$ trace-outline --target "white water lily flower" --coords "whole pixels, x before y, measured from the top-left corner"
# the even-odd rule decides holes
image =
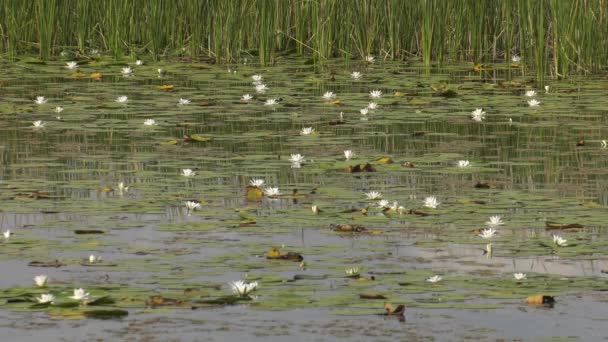
[[[371,191],[366,193],[365,194],[367,198],[367,199],[371,200],[375,200],[380,199],[382,198],[382,194],[380,192],[376,191]]]
[[[254,98],[253,97],[253,96],[249,94],[244,94],[243,96],[242,94],[241,100],[244,101],[249,101]]]
[[[335,98],[336,97],[336,93],[335,95],[332,91],[328,91],[324,93],[322,97],[327,100],[331,100]]]
[[[525,92],[525,96],[528,97],[533,97],[537,95],[537,92],[534,90],[529,90]]]
[[[78,65],[77,62],[73,61],[69,62],[66,63],[66,68],[69,69],[73,69],[77,68]]]
[[[158,77],[161,77],[165,75],[166,73],[166,71],[160,68],[157,69],[158,75]]]
[[[84,301],[89,299],[89,293],[86,293],[84,289],[80,288],[76,289],[74,289],[73,294],[73,296],[68,297],[77,300]]]
[[[132,68],[127,66],[128,67],[124,67],[121,69],[121,73],[126,76],[131,75],[133,72]]]
[[[378,201],[378,205],[377,203],[378,208],[386,208],[388,207],[390,202],[387,200],[382,200]]]
[[[511,59],[511,61],[515,63],[519,63],[521,61],[521,57],[517,55],[513,55]]]
[[[269,88],[264,84],[257,84],[255,87],[255,91],[258,93],[265,93]]]
[[[276,196],[281,195],[281,194],[278,187],[265,187],[263,191],[265,196],[272,197]]]
[[[457,164],[458,167],[461,168],[465,168],[470,166],[470,164],[468,160],[459,160]]]
[[[199,201],[193,200],[188,200],[190,201],[186,201],[185,204],[188,210],[188,211],[193,210],[195,210],[201,207],[201,205]]]
[[[602,140],[601,143],[601,147],[603,148],[607,148],[608,146],[608,141],[606,140]]]
[[[310,135],[314,133],[315,129],[312,127],[304,127],[300,132],[301,135]]]
[[[383,94],[381,90],[373,90],[371,91],[370,91],[369,95],[371,96],[369,97],[376,98],[380,98],[382,95]]]
[[[496,234],[496,230],[492,228],[488,228],[480,231],[481,232],[477,235],[483,238],[491,238],[495,236]]]
[[[562,238],[561,236],[557,235],[552,235],[552,239],[554,244],[560,247],[563,247],[568,246],[567,241],[567,240]]]
[[[471,116],[473,120],[477,122],[481,122],[484,118],[485,120],[485,110],[484,112],[482,108],[478,108],[471,112]]]
[[[346,268],[345,271],[346,276],[350,277],[359,276],[361,271],[361,267],[357,266],[352,266],[354,267]]]
[[[259,188],[263,186],[265,182],[263,179],[251,179],[249,183],[250,183],[251,186],[257,187]]]
[[[145,119],[143,123],[144,125],[148,126],[152,126],[157,125],[154,119]]]
[[[369,113],[369,109],[367,108],[362,108],[364,109],[360,109],[360,113],[363,115],[367,115]]]
[[[346,160],[349,160],[354,157],[354,152],[351,150],[344,150],[343,152]]]
[[[122,103],[127,103],[128,99],[128,97],[123,95],[124,96],[119,96],[115,101],[115,102]]]
[[[302,163],[304,161],[305,157],[303,155],[299,154],[291,154],[291,156],[289,160],[293,163]]]
[[[438,202],[436,197],[434,196],[429,196],[424,199],[423,207],[433,208],[433,209],[437,208],[440,204],[440,202]]]
[[[427,282],[436,283],[442,280],[442,277],[438,275],[435,275],[426,279]]]
[[[55,296],[51,294],[43,294],[39,297],[36,297],[37,302],[41,304],[44,304],[48,303],[53,304],[53,302],[55,298]]]
[[[264,105],[271,106],[277,105],[278,103],[276,99],[267,99],[264,104]]]
[[[545,91],[545,93],[549,93],[550,87],[549,85],[545,85],[544,87]]]
[[[125,191],[124,192],[128,191],[129,187],[124,185],[124,182],[119,182],[118,184],[118,188],[120,192],[121,192]]]
[[[47,98],[46,100],[44,96],[37,96],[35,101],[34,102],[39,105],[41,105],[47,103]]]
[[[355,71],[350,74],[351,78],[355,79],[359,79],[363,76],[362,75],[360,72],[356,71]]]
[[[489,221],[486,222],[487,225],[494,226],[502,225],[504,224],[501,219],[502,217],[498,215],[494,215],[489,217]]]
[[[370,64],[375,62],[375,57],[370,55],[366,56],[365,55],[365,60],[367,63],[371,63]]]
[[[311,210],[314,214],[318,214],[321,211],[317,205],[313,205],[311,206]]]
[[[92,264],[102,261],[102,257],[100,256],[96,256],[93,254],[92,253],[89,257],[89,263]]]
[[[535,107],[540,105],[541,103],[541,102],[535,99],[532,99],[528,101],[527,102],[530,107]]]
[[[258,283],[256,282],[247,283],[241,280],[237,280],[239,281],[234,281],[229,283],[229,285],[234,293],[241,297],[248,297],[248,295],[258,287]]]
[[[192,177],[196,175],[196,171],[195,173],[192,169],[186,168],[188,169],[182,169],[181,175],[187,177]]]
[[[369,102],[367,108],[370,110],[374,110],[378,108],[378,104],[374,102]]]
[[[64,110],[64,107],[62,106],[57,106],[56,108],[55,106],[54,112],[59,114],[60,113]]]
[[[251,77],[254,82],[254,83],[258,83],[262,81],[263,80],[263,76],[260,74],[255,74],[257,75],[252,75]]]
[[[135,64],[138,66],[140,66],[144,64],[144,63],[143,61],[138,59],[139,60],[136,60]]]
[[[523,273],[519,272],[520,273],[514,273],[513,275],[516,280],[521,280],[526,279],[527,275]]]
[[[48,279],[49,278],[45,275],[38,275],[33,278],[33,279],[36,286],[41,287],[45,287],[47,283]]]
[[[33,122],[33,126],[36,128],[42,128],[46,125],[45,124],[43,121],[39,120]]]
[[[3,234],[4,238],[8,240],[11,237],[12,233],[10,230],[7,230],[3,231]]]
[[[187,105],[191,103],[192,102],[188,99],[182,98],[180,97],[178,104],[181,105]]]

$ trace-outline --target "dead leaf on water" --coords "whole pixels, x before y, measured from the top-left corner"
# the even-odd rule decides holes
[[[170,91],[174,90],[175,86],[171,84],[167,84],[165,85],[157,86],[157,89],[164,91]]]
[[[266,257],[267,259],[276,260],[288,260],[301,262],[304,259],[302,255],[298,253],[293,252],[289,252],[285,254],[283,254],[276,248],[272,248],[266,253]]]
[[[384,156],[379,158],[378,158],[374,161],[381,164],[393,164],[394,162],[392,158],[388,156]]]
[[[555,303],[555,299],[553,296],[543,295],[534,295],[526,298],[525,302],[526,304],[537,305],[550,305]]]
[[[386,315],[391,316],[403,316],[405,312],[405,306],[401,304],[396,307],[385,301],[384,306],[384,307],[386,311]]]

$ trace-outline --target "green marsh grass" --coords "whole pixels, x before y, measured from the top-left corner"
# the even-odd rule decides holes
[[[26,1],[2,0],[0,7],[0,48],[5,58],[11,60],[22,54],[38,53],[41,59],[52,58],[67,49],[77,49],[85,55],[89,49],[97,49],[110,54],[119,60],[126,56],[151,56],[155,59],[167,56],[206,56],[218,63],[235,63],[245,58],[258,60],[261,65],[271,64],[281,54],[294,52],[312,56],[317,64],[333,57],[342,57],[347,61],[373,55],[380,59],[404,60],[410,58],[421,58],[427,66],[453,61],[480,63],[509,62],[512,55],[521,55],[526,73],[533,75],[542,83],[544,75],[559,77],[573,73],[589,73],[605,70],[608,41],[607,0],[504,0],[500,1],[378,0],[322,0],[314,1],[292,0],[198,0],[152,1],[130,0],[71,1],[48,0]]]

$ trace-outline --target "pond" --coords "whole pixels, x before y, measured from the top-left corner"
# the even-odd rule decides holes
[[[606,255],[608,211],[607,84],[603,77],[581,76],[542,85],[534,83],[521,65],[497,64],[482,69],[463,63],[425,69],[421,61],[372,63],[337,60],[318,68],[301,58],[283,57],[271,68],[250,64],[222,66],[189,61],[118,63],[102,57],[81,61],[71,70],[64,61],[40,62],[27,58],[3,66],[0,112],[0,228],[5,234],[0,239],[0,300],[1,334],[15,340],[61,339],[206,340],[366,340],[563,339],[595,340],[604,337],[608,260]],[[230,287],[239,279],[252,285],[239,295]],[[48,277],[37,286],[32,278],[40,274]]]

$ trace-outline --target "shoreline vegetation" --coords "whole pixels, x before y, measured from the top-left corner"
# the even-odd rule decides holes
[[[522,63],[539,79],[547,75],[557,79],[572,73],[597,73],[605,70],[608,52],[608,0],[513,0],[491,1],[467,0],[451,1],[429,0],[321,0],[313,1],[291,0],[175,0],[171,1],[151,0],[38,0],[34,1],[2,0],[0,7],[0,50],[4,60],[14,61],[18,56],[36,54],[43,60],[59,57],[68,50],[84,57],[97,50],[119,59],[147,55],[157,59],[174,56],[203,57],[217,63],[240,63],[246,58],[256,60],[263,66],[272,64],[283,54],[297,54],[309,56],[318,65],[330,58],[344,58],[346,63],[372,55],[381,60],[402,60],[420,57],[426,66],[457,61],[480,63],[510,61],[513,56],[521,56]]]

